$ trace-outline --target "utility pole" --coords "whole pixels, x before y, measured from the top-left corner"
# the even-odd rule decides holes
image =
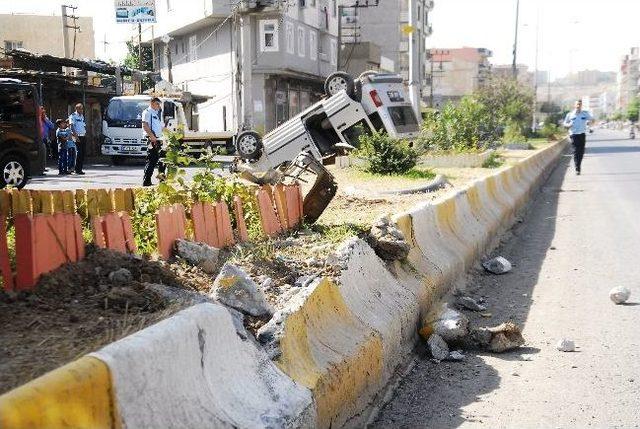
[[[538,80],[538,67],[539,45],[539,26],[540,12],[538,8],[536,19],[536,35],[535,44],[536,42],[535,51],[535,61],[534,84],[534,91],[532,123],[532,132],[535,132],[537,128],[537,102]]]
[[[516,9],[515,28],[515,32],[513,50],[513,57],[512,72],[514,80],[517,79],[517,51],[518,37],[519,15],[519,6],[520,0],[516,0]]]
[[[356,0],[355,4],[349,5],[338,5],[338,24],[337,47],[337,69],[340,70],[341,64],[341,54],[343,43],[343,27],[342,23],[343,19],[343,11],[346,9],[356,9],[373,7],[377,7],[379,4],[379,0],[374,0],[372,4],[369,4],[369,0],[365,0],[361,5],[360,0]],[[357,28],[355,31],[357,35]]]
[[[143,53],[142,46],[142,38],[141,34],[142,32],[141,27],[141,23],[138,23],[138,50],[139,60],[138,69],[141,70],[143,69],[143,64],[142,51]]]
[[[241,83],[240,87],[242,123],[243,129],[253,129],[253,109],[252,86],[252,64],[251,51],[252,47],[251,32],[251,14],[240,14],[240,57],[239,61],[240,69],[240,77]]]
[[[416,0],[408,0],[408,16],[409,24],[412,28],[410,34],[408,34],[409,42],[409,96],[417,118],[421,118],[420,109],[420,98],[421,78],[420,74],[421,66],[421,59],[420,44],[421,32],[416,27],[417,19]]]
[[[68,37],[67,14],[67,7],[69,6],[63,4],[61,7],[61,21],[62,27],[63,45],[64,57],[67,58],[69,57],[69,44]]]

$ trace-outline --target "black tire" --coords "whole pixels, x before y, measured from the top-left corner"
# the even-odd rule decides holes
[[[112,156],[111,159],[113,165],[116,166],[121,166],[125,164],[126,162],[126,158],[121,156]]]
[[[0,161],[0,187],[4,188],[9,185],[19,189],[23,188],[27,183],[29,179],[29,166],[23,157],[13,154],[9,154]]]
[[[260,135],[254,131],[242,131],[236,138],[235,145],[238,155],[244,160],[256,160],[260,156],[262,148],[262,141]]]
[[[353,77],[347,73],[343,72],[335,72],[329,75],[325,81],[324,89],[327,96],[332,96],[343,90],[345,90],[348,96],[352,98],[354,97],[355,83]]]

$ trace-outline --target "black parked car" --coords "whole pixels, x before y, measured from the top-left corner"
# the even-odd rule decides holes
[[[33,85],[13,79],[0,79],[0,189],[8,185],[19,188],[24,187],[32,173],[40,173],[41,165],[43,165],[44,147],[41,141],[38,114],[39,107],[36,98],[36,92]]]

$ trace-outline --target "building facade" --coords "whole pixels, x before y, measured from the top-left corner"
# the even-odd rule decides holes
[[[63,57],[64,51],[62,20],[60,16],[31,15],[21,14],[0,14],[0,48],[8,51],[14,49],[24,49],[37,54],[46,54]],[[95,45],[93,23],[93,17],[77,17],[76,24],[80,30],[75,33],[75,44],[74,40],[74,30],[69,28],[69,57],[78,59],[95,58]]]
[[[630,101],[640,93],[640,50],[638,47],[630,48],[629,54],[623,56],[618,74],[617,85],[618,85],[617,108],[621,110],[626,109]]]
[[[428,99],[430,106],[438,108],[449,102],[457,102],[464,96],[470,94],[483,85],[488,77],[491,70],[490,58],[493,54],[490,50],[483,48],[464,47],[451,49],[430,49],[426,65],[429,94]]]
[[[432,33],[432,27],[430,22],[429,15],[434,6],[433,0],[383,0],[377,6],[357,9],[357,26],[360,40],[364,42],[371,42],[380,48],[380,64],[382,69],[398,73],[411,84],[416,85],[423,100],[428,96],[428,88],[426,84],[426,62],[428,52],[426,40]],[[414,61],[415,76],[410,76],[410,60]]]
[[[165,0],[157,3],[157,23],[154,27],[155,62],[163,77],[182,89],[195,94],[210,97],[209,101],[198,105],[197,128],[203,131],[219,131],[243,129],[254,129],[262,133],[267,132],[309,106],[322,96],[324,78],[337,69],[337,0],[291,0],[281,3],[268,1],[266,6],[243,0],[232,9],[228,3],[211,0],[196,0],[171,1]],[[146,42],[151,42],[151,37],[147,36]]]

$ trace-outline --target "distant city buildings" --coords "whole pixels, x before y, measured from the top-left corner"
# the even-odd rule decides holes
[[[528,66],[523,64],[517,64],[516,69],[518,82],[533,89],[535,81],[534,80],[534,73],[529,71]],[[513,77],[513,67],[510,63],[509,65],[496,65],[492,66],[492,75],[496,77],[507,78]]]
[[[425,98],[432,107],[441,107],[448,102],[457,102],[464,96],[472,93],[481,86],[489,76],[491,69],[489,59],[492,55],[491,51],[485,48],[464,47],[460,48],[443,49],[439,48],[430,49],[426,63],[427,85],[429,93]]]
[[[618,85],[617,104],[617,108],[621,110],[626,109],[630,101],[640,93],[640,50],[637,46],[630,49],[630,53],[623,56],[618,73],[618,77],[617,81]]]

